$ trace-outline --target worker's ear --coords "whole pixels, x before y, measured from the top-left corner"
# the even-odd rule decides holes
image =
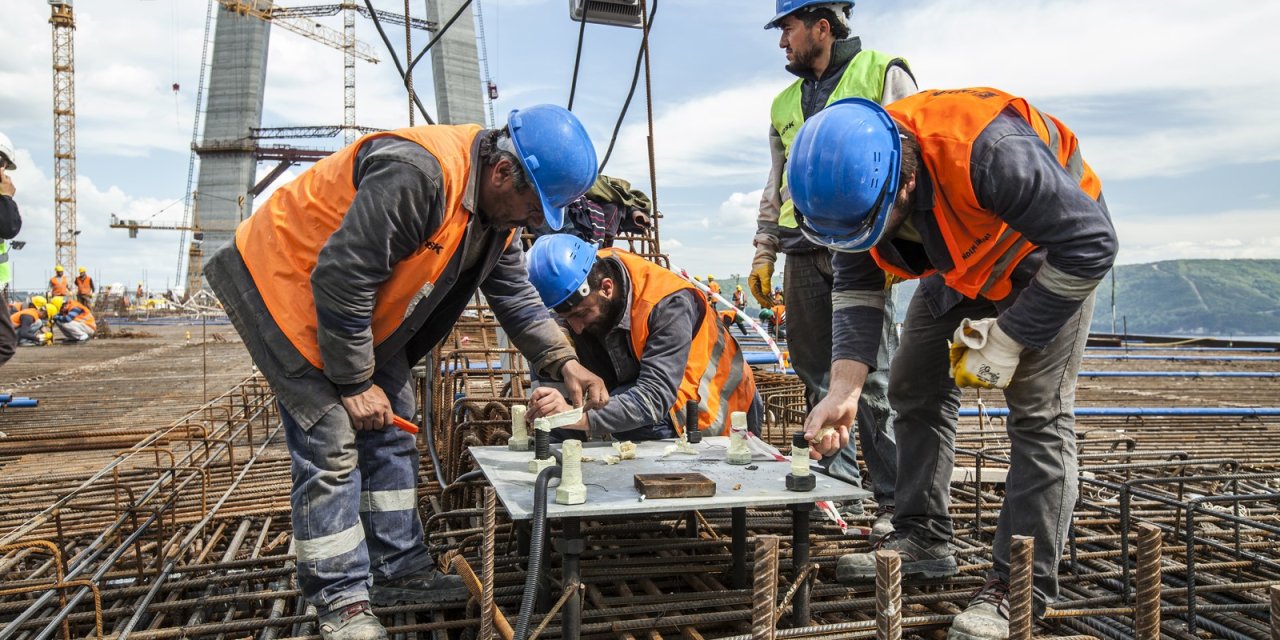
[[[606,277],[602,280],[599,290],[603,297],[609,300],[612,300],[615,289],[615,284],[612,278]]]

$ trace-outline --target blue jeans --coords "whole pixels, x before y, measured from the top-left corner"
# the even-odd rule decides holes
[[[391,426],[379,431],[355,431],[343,406],[333,408],[308,430],[302,430],[281,404],[280,409],[292,462],[292,523],[300,589],[322,614],[368,598],[368,589],[374,579],[380,582],[432,569],[435,564],[424,542],[424,533],[417,509],[416,485],[419,463],[414,436]],[[412,415],[412,402],[386,388],[397,415]]]

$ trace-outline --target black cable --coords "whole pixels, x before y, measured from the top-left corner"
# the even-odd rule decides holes
[[[587,8],[583,6],[574,64],[570,95],[568,100],[567,109],[571,111],[573,107],[579,71],[585,31]]]
[[[645,53],[647,40],[658,5],[658,0],[653,0],[653,5],[644,29],[644,33],[638,53],[630,89],[614,128],[606,154],[598,169],[599,173],[603,173],[614,147],[621,127],[636,89],[641,67]]]
[[[451,26],[469,6],[472,0],[465,0],[455,13],[438,32],[417,55],[411,62],[408,69],[408,73],[411,73],[413,69],[421,59],[432,47],[447,31]]]
[[[370,17],[397,69],[402,78],[402,82],[427,124],[436,124],[427,112],[416,93],[409,90],[409,74],[412,70],[412,64],[407,72],[403,67],[391,43],[382,26],[376,11],[372,5],[372,0],[365,0],[365,4],[370,13]],[[409,16],[405,16],[405,20],[409,20]]]

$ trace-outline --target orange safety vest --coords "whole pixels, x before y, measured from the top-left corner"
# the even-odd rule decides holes
[[[56,276],[50,279],[50,291],[52,296],[66,296],[69,291],[69,285],[65,275],[60,277]]]
[[[780,324],[784,320],[785,314],[785,305],[774,305],[771,309],[773,316],[773,320],[774,324]]]
[[[708,286],[709,291],[714,294],[720,294],[721,290],[719,283],[715,282],[710,282]]]
[[[84,276],[79,276],[74,280],[77,287],[78,294],[83,295],[88,295],[92,293],[92,278],[84,274]]]
[[[696,400],[699,406],[698,428],[706,435],[728,435],[731,426],[729,414],[736,411],[749,412],[756,393],[753,374],[737,344],[719,322],[707,321],[715,317],[704,294],[695,287],[673,273],[634,254],[618,249],[605,249],[598,252],[598,258],[616,257],[627,271],[631,282],[631,336],[633,353],[638,360],[642,358],[649,334],[649,317],[655,305],[667,297],[681,290],[692,290],[704,306],[704,318],[693,337],[684,375],[669,413],[678,434],[685,430],[685,405],[690,400]]]
[[[34,322],[40,320],[39,312],[35,309],[31,308],[27,308],[12,314],[10,317],[12,326],[15,328],[20,328],[22,316],[27,315],[31,316]]]
[[[954,267],[943,275],[948,286],[971,298],[982,296],[990,300],[1002,300],[1012,291],[1011,275],[1019,262],[1037,247],[995,215],[980,206],[973,188],[970,167],[973,142],[1005,108],[1012,108],[1026,120],[1085,192],[1096,200],[1101,192],[1100,180],[1082,157],[1077,139],[1071,130],[1055,118],[1037,110],[1024,99],[990,88],[925,91],[892,103],[886,109],[898,124],[916,135],[920,144],[922,160],[934,184],[934,211]],[[879,266],[890,274],[906,278],[924,277],[934,272],[911,274],[889,263],[874,247],[871,252]]]
[[[726,310],[719,311],[719,315],[722,323],[733,323],[736,319],[737,314],[735,310],[731,308]]]
[[[355,197],[354,174],[356,155],[363,144],[375,138],[398,137],[423,146],[442,165],[445,206],[444,222],[419,249],[395,265],[389,278],[379,286],[375,299],[372,327],[375,346],[391,336],[415,307],[431,290],[459,249],[472,214],[463,208],[462,201],[471,167],[471,146],[482,128],[477,125],[444,126],[428,125],[366,135],[347,147],[319,161],[293,181],[279,188],[256,213],[239,225],[236,234],[237,247],[270,314],[294,347],[315,367],[324,369],[318,343],[318,322],[310,280],[320,251],[342,222]]]
[[[84,305],[74,300],[67,300],[64,304],[59,314],[65,315],[70,311],[76,309],[81,310],[81,314],[77,316],[74,320],[83,323],[90,328],[96,331],[96,321],[90,309]]]

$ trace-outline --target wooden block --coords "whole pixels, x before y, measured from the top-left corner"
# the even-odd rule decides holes
[[[702,474],[689,472],[690,473],[634,474],[634,485],[637,491],[647,499],[681,498],[714,496],[716,492],[716,483]]]

